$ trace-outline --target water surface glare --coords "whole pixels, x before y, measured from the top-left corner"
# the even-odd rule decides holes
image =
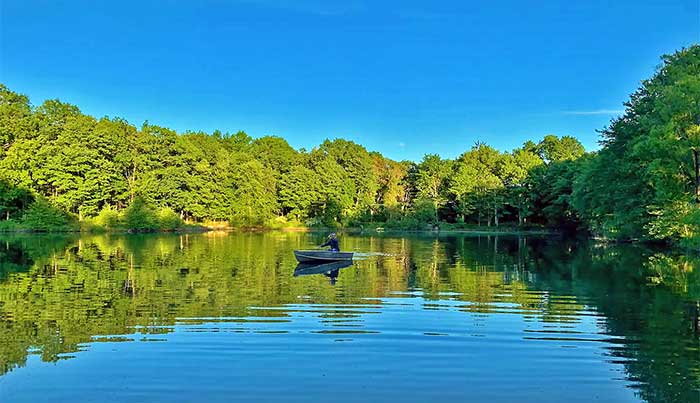
[[[548,238],[491,236],[358,234],[341,236],[341,247],[361,255],[350,267],[298,270],[292,251],[319,244],[323,233],[209,233],[178,235],[7,236],[0,239],[0,402],[189,402],[248,401],[425,402],[440,398],[478,402],[700,402],[700,258],[634,246],[606,246]]]

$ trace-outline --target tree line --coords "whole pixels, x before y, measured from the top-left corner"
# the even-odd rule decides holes
[[[353,142],[342,139],[327,140],[311,150],[295,150],[282,137],[270,136],[253,139],[244,132],[226,133],[177,132],[147,122],[138,128],[119,118],[95,118],[81,112],[76,106],[51,99],[34,108],[26,97],[0,86],[0,126],[3,146],[0,152],[0,176],[2,191],[0,214],[5,220],[41,218],[37,224],[51,220],[52,210],[81,221],[99,218],[106,225],[120,213],[135,210],[134,226],[147,219],[141,212],[150,207],[172,217],[192,222],[227,221],[234,225],[259,226],[287,223],[311,226],[350,226],[365,223],[387,223],[401,228],[414,229],[442,222],[464,222],[491,226],[506,222],[557,224],[558,214],[542,196],[550,191],[544,177],[536,184],[534,180],[560,164],[584,155],[582,144],[572,137],[547,136],[538,143],[529,142],[513,152],[501,152],[481,142],[455,160],[443,159],[436,155],[426,155],[421,162],[394,161]]]
[[[120,118],[96,118],[82,113],[78,107],[53,99],[34,107],[27,97],[0,85],[0,214],[4,220],[33,228],[85,223],[106,227],[125,226],[130,228],[177,227],[183,223],[227,222],[235,226],[310,226],[343,227],[380,223],[384,226],[405,229],[423,229],[429,226],[531,226],[590,231],[597,235],[620,239],[665,239],[692,243],[700,237],[698,154],[700,147],[700,45],[665,56],[653,77],[644,81],[625,105],[627,110],[602,131],[601,150],[587,153],[575,137],[549,135],[506,152],[478,142],[454,160],[428,153],[420,162],[395,161],[351,141],[341,139],[327,140],[310,150],[296,150],[282,138],[274,136],[252,138],[244,132],[178,132],[146,122],[139,128]]]

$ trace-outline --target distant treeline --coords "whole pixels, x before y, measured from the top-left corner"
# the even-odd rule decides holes
[[[549,135],[537,142],[530,141],[510,152],[502,152],[479,142],[453,161],[428,153],[421,162],[394,161],[345,139],[327,140],[311,150],[295,150],[282,137],[268,136],[254,139],[243,132],[227,133],[177,132],[147,123],[138,128],[119,118],[96,118],[82,113],[77,107],[54,99],[32,107],[27,97],[0,86],[0,212],[8,228],[48,229],[73,225],[134,228],[178,228],[182,223],[227,222],[234,226],[306,226],[345,227],[377,223],[390,228],[423,229],[432,226],[522,226],[549,227],[561,230],[589,230],[596,235],[620,239],[659,239],[690,242],[700,237],[700,210],[698,206],[698,151],[700,147],[700,45],[663,57],[663,63],[652,78],[644,81],[626,104],[625,112],[602,131],[602,150],[589,154],[575,137]]]

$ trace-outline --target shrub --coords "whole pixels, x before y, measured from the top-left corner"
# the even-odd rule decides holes
[[[284,217],[280,216],[268,220],[265,225],[266,228],[271,229],[299,228],[302,228],[306,226],[305,224],[297,220],[293,219],[288,219]]]
[[[18,231],[22,229],[23,229],[20,223],[15,220],[0,220],[0,232],[9,232]]]
[[[400,219],[392,219],[386,223],[386,227],[391,229],[406,230],[422,230],[426,228],[426,223],[422,222],[411,216],[407,216]]]
[[[700,250],[700,209],[696,206],[691,206],[683,218],[681,222],[684,226],[684,231],[681,232],[680,237],[680,244],[684,247],[694,250]]]
[[[159,228],[163,230],[170,231],[178,229],[183,226],[183,221],[175,211],[167,207],[162,207],[158,212]]]
[[[41,198],[32,203],[25,212],[22,218],[22,226],[27,229],[35,231],[57,231],[73,229],[75,222],[68,214],[54,207],[45,199]]]
[[[159,222],[156,212],[140,197],[136,197],[130,206],[124,210],[122,218],[123,224],[128,230],[145,231],[151,231],[158,228]]]
[[[109,229],[119,227],[119,213],[115,209],[108,205],[107,205],[102,208],[99,214],[95,217],[93,221],[98,227],[109,228]]]
[[[415,202],[411,212],[410,211],[409,216],[413,218],[419,222],[423,224],[430,223],[436,223],[436,213],[434,204],[432,201],[425,199],[420,199]]]

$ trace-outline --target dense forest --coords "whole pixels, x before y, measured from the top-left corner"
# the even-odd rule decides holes
[[[467,150],[453,161],[428,153],[421,162],[395,161],[344,139],[327,140],[310,150],[295,150],[282,137],[268,136],[254,139],[243,132],[181,133],[146,122],[139,128],[120,118],[96,118],[82,113],[78,107],[52,99],[34,107],[27,97],[0,86],[0,228],[34,230],[81,228],[175,229],[184,225],[222,223],[244,227],[340,227],[379,226],[403,229],[510,226],[524,228],[552,228],[564,231],[589,231],[598,236],[616,239],[660,239],[700,247],[700,223],[698,157],[700,150],[700,45],[665,56],[653,77],[644,81],[625,104],[626,111],[602,130],[601,150],[587,153],[575,137],[548,135],[506,153],[482,143],[463,146]]]

